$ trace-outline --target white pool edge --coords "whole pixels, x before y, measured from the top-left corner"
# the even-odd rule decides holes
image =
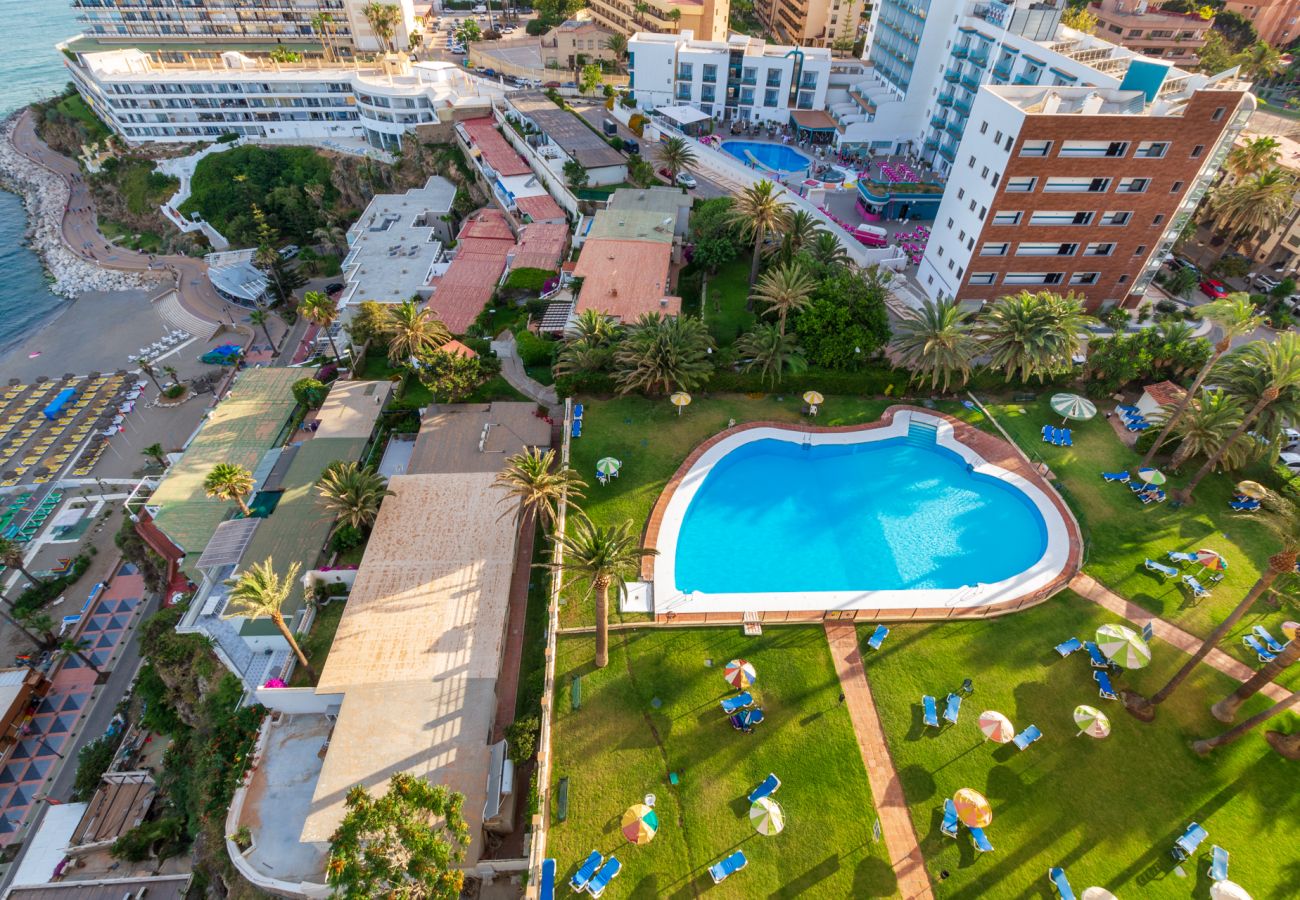
[[[858,610],[903,611],[916,609],[961,608],[972,609],[1002,603],[1048,587],[1064,572],[1070,556],[1070,535],[1065,517],[1041,487],[1017,474],[990,463],[957,439],[951,422],[944,418],[910,410],[897,410],[889,424],[862,430],[816,432],[768,427],[751,428],[725,437],[707,449],[683,476],[666,505],[655,540],[653,591],[655,615],[675,614]],[[1036,563],[1016,575],[994,583],[969,585],[954,589],[714,593],[698,591],[683,593],[675,588],[676,549],[685,513],[713,467],[730,452],[753,441],[773,439],[795,444],[828,445],[865,443],[906,436],[912,421],[937,427],[937,444],[961,456],[979,474],[996,478],[1020,490],[1034,505],[1044,522],[1048,536],[1045,551]]]

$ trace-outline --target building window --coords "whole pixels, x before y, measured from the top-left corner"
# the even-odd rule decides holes
[[[1196,144],[1190,154],[1190,158],[1195,159],[1199,158],[1204,152],[1204,144]]]
[[[950,230],[954,225],[954,220],[951,216],[947,221],[947,226]]]
[[[1022,144],[1019,156],[1038,157],[1044,157],[1048,156],[1053,142],[1049,140],[1035,140],[1033,141],[1026,141]]]
[[[1126,193],[1144,193],[1147,189],[1151,179],[1134,177],[1120,178],[1120,180],[1117,186],[1117,192]]]
[[[979,217],[982,222],[987,216],[988,209],[984,206],[980,207]]]
[[[1002,142],[1003,134],[1000,130],[995,132],[994,143],[999,144]]]
[[[1005,190],[1007,192],[1032,192],[1037,182],[1037,178],[1032,176],[1020,176],[1007,179]]]
[[[1153,218],[1152,226],[1157,226],[1162,224],[1165,218],[1164,214],[1156,214]]]
[[[972,273],[969,279],[969,284],[973,286],[976,285],[991,285],[995,283],[996,273],[987,272],[985,273]]]
[[[1215,109],[1211,117],[1212,121],[1220,121],[1224,116],[1226,111],[1226,107],[1220,107]]]
[[[991,185],[995,187],[997,186],[1000,180],[1000,173],[994,172],[991,179]]]
[[[980,129],[980,134],[986,134],[988,129],[988,125],[987,121],[982,121]]]
[[[967,239],[966,245],[968,252],[973,250],[974,244],[974,237]]]
[[[945,248],[941,244],[937,250],[937,257],[942,258],[945,253]]]
[[[949,259],[948,264],[948,268],[951,272],[954,268],[955,264],[954,260]]]
[[[1124,226],[1128,224],[1131,218],[1131,212],[1127,211],[1105,211],[1101,217],[1100,224],[1104,226]]]
[[[1095,214],[1091,211],[1075,211],[1043,210],[1032,212],[1030,220],[1031,225],[1063,226],[1068,225],[1090,225]]]
[[[1006,256],[1010,245],[1006,242],[1000,243],[984,243],[980,248],[980,256]]]
[[[1096,177],[1049,177],[1043,188],[1044,192],[1079,193],[1090,192],[1095,193],[1106,192],[1109,188],[1111,179]]]
[[[1064,278],[1064,273],[1058,272],[1008,272],[1003,279],[1003,285],[1049,285],[1060,284]]]
[[[1144,255],[1147,249],[1146,245],[1139,245],[1135,248],[1134,255],[1135,256],[1139,257]]]
[[[1183,189],[1184,181],[1178,180],[1174,181],[1171,187],[1171,193],[1178,193]]]
[[[1015,256],[1073,256],[1077,251],[1078,243],[1042,242],[1022,242],[1017,245]]]
[[[1008,136],[1005,141],[1004,147],[1004,151],[1009,153],[1012,149],[1013,145],[1013,138],[1010,136]]]
[[[1014,226],[1020,224],[1022,213],[1018,211],[999,211],[994,214],[992,224],[997,225]]]
[[[965,230],[961,230],[959,234],[959,241],[965,241],[966,237],[966,233]]]
[[[965,193],[964,188],[959,188],[957,195],[957,199],[960,200],[964,199]]]
[[[1113,252],[1116,244],[1107,242],[1094,242],[1087,245],[1084,252],[1084,256],[1110,256]]]
[[[969,157],[968,167],[973,169],[976,163],[976,159],[973,155]]]
[[[1058,155],[1062,157],[1083,158],[1091,158],[1122,157],[1126,154],[1129,144],[1125,141],[1093,141],[1074,140],[1063,142]]]
[[[990,170],[988,166],[983,166],[981,178],[989,178]]]
[[[1158,141],[1145,141],[1139,143],[1135,155],[1136,158],[1158,159],[1165,156],[1169,148],[1168,142]]]
[[[1121,274],[1117,280],[1117,284],[1122,285],[1126,283],[1129,279],[1129,274]]]
[[[693,76],[693,63],[679,63],[677,76],[679,80],[691,80]]]
[[[769,107],[777,107],[779,104],[779,90],[767,89],[764,95],[764,106]]]
[[[716,83],[717,77],[717,68],[716,64],[704,64],[702,67],[702,79],[704,83]]]
[[[969,205],[969,209],[971,212],[975,212],[977,205],[976,200],[972,199]]]

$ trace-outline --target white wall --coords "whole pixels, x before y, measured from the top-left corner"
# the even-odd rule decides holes
[[[298,688],[270,688],[260,687],[252,692],[257,701],[269,709],[291,715],[308,714],[332,714],[337,712],[343,700],[343,694],[318,694],[312,687]]]

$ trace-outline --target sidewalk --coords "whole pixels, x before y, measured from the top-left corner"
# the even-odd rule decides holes
[[[516,343],[513,334],[506,332],[504,337],[491,342],[491,349],[495,352],[501,363],[501,374],[510,385],[533,400],[548,407],[553,407],[559,403],[558,395],[554,387],[541,385],[528,376],[516,351]]]

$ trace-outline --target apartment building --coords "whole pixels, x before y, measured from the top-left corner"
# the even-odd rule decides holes
[[[729,0],[587,0],[586,13],[599,24],[630,37],[637,32],[660,34],[680,34],[688,31],[706,40],[722,41],[727,39],[729,31]]]
[[[577,70],[587,63],[598,60],[615,61],[615,53],[609,49],[608,42],[615,32],[591,20],[568,20],[553,28],[539,39],[543,67]]]
[[[1293,0],[1227,0],[1224,10],[1241,14],[1254,25],[1260,39],[1280,48],[1288,47],[1300,39],[1300,6]]]
[[[678,35],[636,34],[629,42],[629,68],[632,90],[639,106],[647,110],[686,103],[719,120],[763,120],[787,123],[793,110],[824,110],[832,63],[830,50],[767,44],[762,40],[736,34],[724,41],[698,40],[687,30]]]
[[[808,47],[832,47],[838,43],[851,45],[857,38],[858,26],[866,6],[865,0],[757,0],[755,11],[760,20],[766,24],[769,34],[782,43]]]
[[[1099,19],[1098,32],[1101,36],[1149,56],[1171,60],[1180,65],[1195,66],[1213,23],[1213,18],[1204,19],[1199,15],[1166,10],[1148,0],[1102,0],[1089,6],[1089,10]]]
[[[1131,60],[1120,88],[1008,85],[983,87],[973,105],[917,277],[930,298],[953,298],[975,305],[1021,290],[1075,291],[1093,311],[1136,301],[1146,289],[1177,234],[1204,195],[1233,142],[1256,107],[1247,85],[1226,76],[1186,92],[1165,92],[1165,79],[1174,70],[1160,60]]]

